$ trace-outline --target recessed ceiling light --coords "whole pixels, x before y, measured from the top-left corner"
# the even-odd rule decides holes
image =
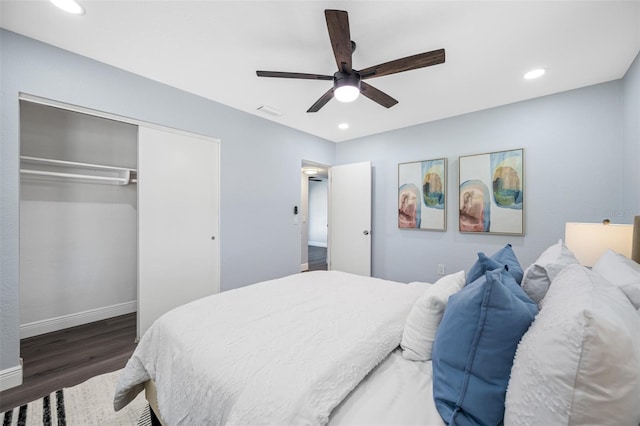
[[[546,71],[546,70],[541,68],[539,69],[535,69],[530,71],[525,74],[524,74],[523,78],[529,80],[538,78],[544,75]]]
[[[74,0],[50,0],[54,5],[66,12],[77,15],[83,15],[85,12],[85,8]]]
[[[316,168],[303,168],[303,172],[308,175],[313,175],[318,173],[320,171]]]
[[[347,123],[340,123],[338,126],[339,129],[344,130],[348,129],[349,128],[349,124]]]

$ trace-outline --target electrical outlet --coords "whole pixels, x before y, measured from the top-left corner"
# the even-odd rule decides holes
[[[445,265],[443,264],[438,264],[437,267],[437,274],[440,275],[445,275]]]

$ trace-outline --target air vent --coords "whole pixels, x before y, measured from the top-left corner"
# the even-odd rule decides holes
[[[263,112],[263,113],[274,116],[281,116],[284,114],[283,113],[276,109],[272,107],[264,105],[262,105],[257,108],[257,111]]]

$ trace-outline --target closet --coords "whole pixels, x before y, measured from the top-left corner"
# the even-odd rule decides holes
[[[159,315],[178,305],[219,291],[219,140],[138,122],[121,117],[37,99],[23,98],[20,102],[20,330],[22,338],[137,311],[139,338]]]

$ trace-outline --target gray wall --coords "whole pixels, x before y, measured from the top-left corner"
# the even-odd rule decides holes
[[[597,222],[610,217],[614,223],[632,223],[633,215],[639,215],[638,196],[639,143],[638,114],[640,68],[637,58],[634,67],[628,72],[625,79],[518,103],[337,144],[336,165],[369,160],[374,165],[373,230],[373,274],[378,277],[406,282],[411,280],[432,281],[437,279],[437,264],[445,264],[447,273],[470,268],[478,251],[492,253],[507,242],[512,244],[522,264],[526,266],[536,259],[542,250],[564,236],[564,224],[568,221]],[[474,235],[458,233],[458,156],[511,149],[523,147],[525,155],[525,236]],[[397,229],[397,163],[430,159],[442,157],[449,158],[447,232],[401,230]]]
[[[19,125],[18,93],[21,92],[209,136],[221,139],[221,288],[225,290],[300,271],[300,227],[293,224],[293,206],[300,203],[300,168],[303,159],[332,165],[335,155],[335,144],[208,100],[4,30],[0,30],[1,92],[0,216],[0,370],[18,365],[19,349],[18,277]]]

